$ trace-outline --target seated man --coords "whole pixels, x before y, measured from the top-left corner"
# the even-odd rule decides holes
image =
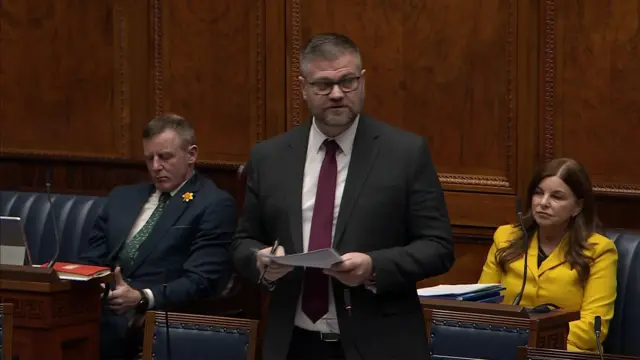
[[[169,114],[156,117],[145,128],[143,134],[143,149],[151,182],[117,187],[110,194],[104,208],[94,224],[87,252],[81,255],[80,262],[113,267],[115,280],[105,301],[101,327],[101,359],[128,359],[137,356],[141,342],[140,326],[146,309],[161,309],[213,296],[226,286],[232,270],[228,250],[236,225],[236,211],[235,200],[211,181],[194,171],[197,154],[194,131],[187,121],[181,117]]]

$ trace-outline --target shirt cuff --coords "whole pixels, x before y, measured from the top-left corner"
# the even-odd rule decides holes
[[[271,291],[275,289],[276,285],[275,281],[273,282],[269,281],[266,279],[262,279],[262,285],[266,287],[268,291]]]
[[[365,280],[364,285],[365,288],[375,294],[377,294],[377,288],[375,278],[375,274],[372,275],[372,276]]]
[[[153,309],[155,304],[153,292],[149,289],[143,289],[143,291],[147,297],[149,302],[148,303],[148,309]]]

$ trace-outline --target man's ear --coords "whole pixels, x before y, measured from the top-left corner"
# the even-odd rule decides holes
[[[198,148],[197,145],[192,145],[188,148],[187,152],[188,156],[188,163],[190,164],[194,164],[196,161],[198,152]]]
[[[306,100],[307,100],[307,96],[305,91],[305,79],[301,76],[298,77],[299,84],[303,99]]]

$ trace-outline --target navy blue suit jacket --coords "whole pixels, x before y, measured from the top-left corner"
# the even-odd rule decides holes
[[[236,204],[232,196],[218,188],[213,182],[195,173],[169,201],[149,236],[140,246],[138,256],[130,268],[122,269],[122,275],[133,288],[140,289],[149,288],[154,294],[155,308],[161,309],[209,297],[223,290],[229,280],[232,268],[228,250],[236,225]],[[117,187],[111,192],[105,205],[94,226],[87,251],[81,257],[81,262],[104,266],[113,266],[143,206],[155,189],[151,182]],[[182,195],[188,192],[193,193],[193,199],[185,202]],[[162,288],[166,281],[166,298]]]

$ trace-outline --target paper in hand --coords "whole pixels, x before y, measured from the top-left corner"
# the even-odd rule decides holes
[[[294,254],[283,256],[277,256],[269,255],[268,258],[272,261],[281,265],[298,266],[314,268],[328,269],[333,265],[342,261],[341,257],[333,248],[316,250],[305,253]]]

